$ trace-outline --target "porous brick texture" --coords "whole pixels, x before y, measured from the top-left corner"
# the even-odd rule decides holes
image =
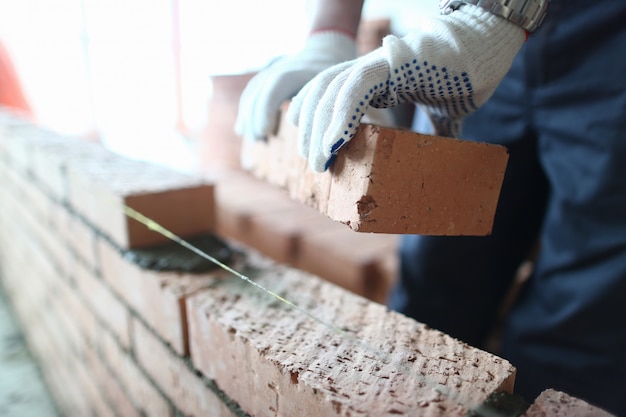
[[[563,392],[549,389],[540,394],[522,417],[611,417],[611,414],[588,403],[580,399],[573,397]]]
[[[257,283],[304,309],[306,314],[285,304],[278,299],[240,280],[225,280],[187,299],[190,318],[191,357],[194,364],[207,376],[218,381],[221,388],[244,409],[257,416],[285,415],[290,416],[390,416],[395,415],[464,416],[469,409],[480,404],[494,391],[512,391],[515,371],[511,365],[502,359],[464,344],[446,335],[339,288],[291,269],[250,261],[254,271],[249,276]]]
[[[258,250],[264,255],[280,262],[314,274],[376,302],[384,303],[396,276],[398,235],[389,234],[355,233],[344,225],[334,221],[312,208],[292,199],[285,193],[270,184],[241,171],[232,171],[221,175],[216,181],[216,231],[222,236],[239,241]]]
[[[56,135],[33,126],[5,112],[0,113],[0,282],[17,314],[29,346],[62,413],[68,416],[379,416],[463,416],[494,392],[512,392],[516,370],[505,360],[462,343],[317,276],[278,262],[235,240],[229,243],[241,253],[230,265],[249,276],[250,282],[221,269],[201,273],[143,270],[129,256],[135,243],[142,247],[161,244],[152,234],[120,221],[122,206],[145,199],[147,205],[135,208],[150,211],[186,238],[220,229],[221,209],[210,207],[215,187],[203,180],[121,157],[94,145]],[[273,218],[272,210],[259,214],[252,212],[232,223],[254,224],[255,217]],[[262,227],[271,237],[273,220]],[[76,187],[90,203],[77,199]],[[120,168],[116,174],[99,167]],[[319,233],[335,237],[333,229]]]
[[[355,136],[338,154],[331,168],[326,173],[314,173],[297,153],[297,129],[283,117],[277,134],[267,141],[244,145],[244,150],[251,160],[250,169],[256,176],[287,190],[292,197],[315,208],[338,222],[344,223],[354,230],[365,232],[434,235],[485,235],[490,234],[508,158],[507,149],[501,146],[420,134],[408,130],[387,128],[362,123]],[[287,102],[283,107],[283,114],[288,106]]]

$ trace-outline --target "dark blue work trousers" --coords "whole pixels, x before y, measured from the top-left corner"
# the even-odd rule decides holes
[[[539,248],[534,271],[505,320],[501,355],[517,366],[516,391],[531,402],[544,388],[556,388],[621,416],[626,416],[626,0],[552,0],[544,25],[524,44],[511,69],[488,103],[465,121],[462,138],[505,145],[511,152],[492,235],[485,237],[445,237],[403,236],[401,247],[401,269],[399,281],[391,296],[390,307],[476,346],[482,346],[519,266],[534,248]]]

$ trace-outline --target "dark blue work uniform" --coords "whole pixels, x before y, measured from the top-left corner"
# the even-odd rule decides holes
[[[401,248],[401,274],[390,300],[391,307],[474,345],[482,346],[518,267],[538,243],[539,250],[533,274],[514,305],[505,323],[501,355],[517,366],[516,391],[531,401],[546,387],[561,390],[621,416],[626,416],[626,0],[552,0],[544,23],[525,43],[510,71],[487,104],[465,121],[462,138],[501,144],[509,148],[510,158],[491,237],[443,237],[403,236]]]

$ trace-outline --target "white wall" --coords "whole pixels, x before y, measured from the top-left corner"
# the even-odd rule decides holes
[[[192,127],[202,125],[206,117],[206,104],[211,92],[210,75],[243,72],[260,68],[273,57],[298,51],[308,31],[308,13],[312,0],[0,0],[0,37],[9,51],[40,123],[66,134],[82,135],[97,131],[111,148],[134,157],[153,160],[176,159],[178,166],[188,166],[191,157],[183,139],[176,131],[177,110],[181,104],[176,88],[177,69],[181,71],[182,105],[185,122]],[[394,21],[394,30],[401,32],[423,14],[436,9],[438,0],[365,0],[364,17],[388,16]],[[176,27],[175,12],[179,8],[180,68],[176,64],[174,52]]]

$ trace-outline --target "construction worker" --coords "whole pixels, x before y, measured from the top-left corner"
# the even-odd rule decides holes
[[[521,263],[536,249],[535,269],[506,317],[500,354],[517,366],[516,391],[530,402],[545,388],[559,389],[618,415],[626,414],[626,183],[626,2],[614,0],[552,0],[504,1],[442,1],[442,15],[421,20],[418,26],[403,37],[387,36],[379,49],[357,58],[355,40],[362,0],[318,0],[310,36],[300,54],[280,59],[252,79],[242,95],[236,129],[247,141],[261,139],[275,130],[280,103],[293,97],[287,116],[299,127],[298,149],[314,171],[323,171],[333,162],[333,157],[353,136],[361,120],[372,107],[385,108],[412,101],[429,116],[435,134],[505,145],[511,152],[492,233],[489,237],[450,237],[402,236],[400,276],[390,299],[390,307],[478,347],[483,347]]]

